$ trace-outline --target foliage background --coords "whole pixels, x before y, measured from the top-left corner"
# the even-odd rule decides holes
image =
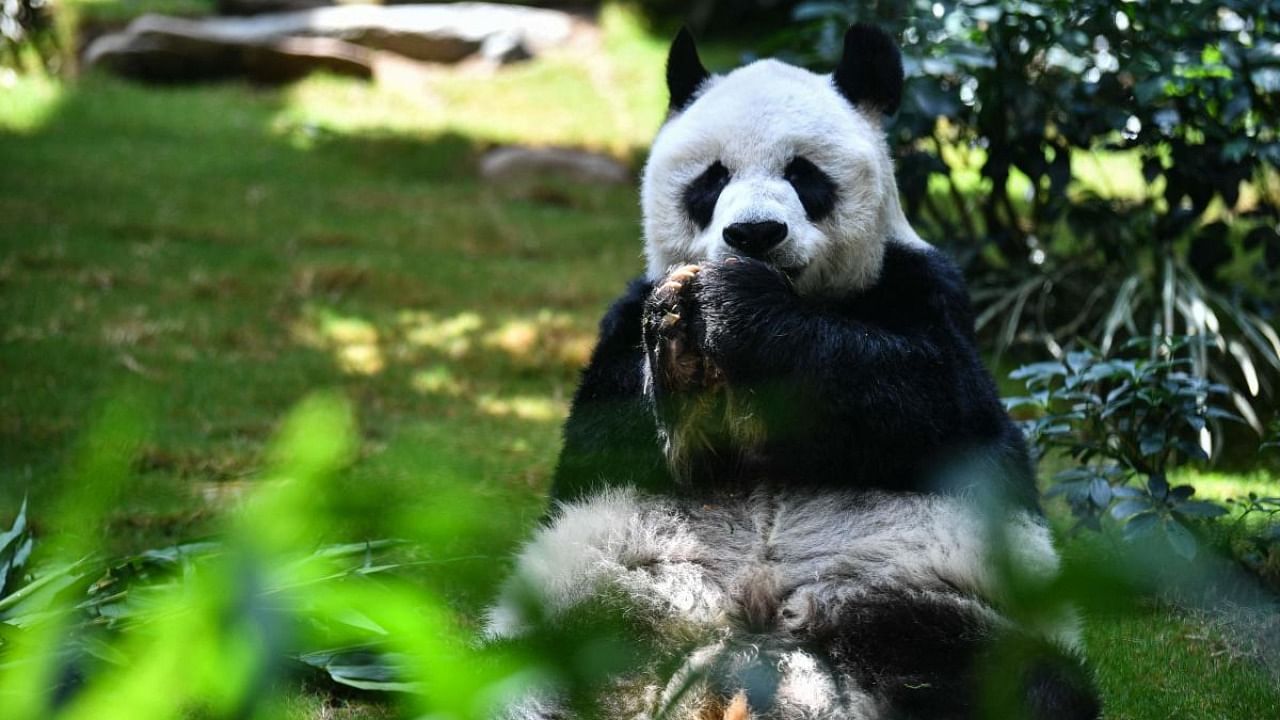
[[[1105,350],[1133,337],[1189,335],[1193,371],[1237,389],[1231,401],[1257,433],[1277,406],[1273,388],[1280,368],[1280,338],[1274,330],[1280,287],[1280,175],[1280,6],[1272,2],[1192,2],[1138,3],[1098,0],[1006,4],[979,0],[949,3],[919,2],[812,2],[799,5],[795,17],[807,21],[780,34],[774,46],[823,67],[839,53],[840,30],[852,21],[871,21],[897,29],[902,38],[910,78],[906,103],[891,127],[907,209],[917,225],[967,259],[982,331],[995,351],[1019,345],[1039,346],[1057,358],[1079,337]]]

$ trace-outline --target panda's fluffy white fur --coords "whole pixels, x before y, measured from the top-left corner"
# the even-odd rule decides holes
[[[602,608],[621,619],[652,653],[612,679],[589,704],[592,716],[699,720],[983,718],[995,667],[1013,704],[1038,720],[1097,718],[1099,710],[1071,611],[1059,608],[1032,621],[1011,612],[1004,583],[1010,572],[1035,586],[1052,581],[1059,563],[1038,507],[1033,471],[1023,439],[1006,414],[975,346],[966,289],[953,263],[918,237],[903,215],[882,124],[902,99],[902,63],[892,40],[872,27],[854,26],[845,38],[845,57],[831,76],[766,59],[719,77],[706,72],[685,32],[673,44],[666,73],[672,104],[644,171],[642,193],[648,271],[610,309],[572,405],[546,522],[518,555],[514,572],[486,619],[490,643],[518,642],[546,629],[571,629]],[[504,713],[523,720],[572,716],[555,686],[509,699]],[[999,666],[997,655],[1013,651],[1017,667]]]
[[[735,252],[723,242],[724,228],[733,223],[771,221],[784,222],[790,231],[776,259],[780,266],[802,269],[794,279],[801,292],[833,294],[866,288],[879,275],[886,238],[915,245],[924,245],[903,215],[879,109],[854,107],[832,87],[832,78],[767,58],[720,77],[711,76],[699,91],[698,101],[670,118],[656,137],[643,177],[642,194],[648,277],[657,282],[673,265],[721,259]],[[811,220],[793,188],[784,177],[784,168],[797,156],[806,157],[823,170],[840,190],[832,212],[816,221]],[[732,169],[732,177],[721,193],[710,224],[701,229],[682,208],[684,188],[717,159]]]
[[[1002,615],[1002,580],[991,561],[994,553],[1008,553],[1010,567],[1026,582],[1049,582],[1059,565],[1048,532],[1036,515],[1015,511],[996,524],[978,501],[959,497],[871,492],[795,492],[761,489],[713,504],[644,495],[628,489],[612,489],[560,507],[553,521],[524,546],[501,599],[487,614],[486,634],[491,641],[519,638],[534,622],[573,623],[576,610],[602,597],[639,632],[649,634],[681,655],[678,672],[662,675],[673,659],[658,654],[602,691],[594,709],[603,717],[702,719],[741,691],[755,717],[861,719],[896,717],[893,690],[868,683],[867,664],[839,643],[858,639],[865,625],[915,605],[946,619],[976,642],[1007,631],[1012,623]],[[1070,653],[1079,645],[1076,619],[1062,610],[1035,628],[1021,627]],[[530,719],[562,716],[553,693],[535,693],[506,707],[507,717]],[[905,649],[907,656],[941,650],[932,645]],[[899,643],[916,641],[911,628],[902,627]],[[857,652],[888,654],[886,648],[862,647]],[[530,607],[538,611],[537,621],[526,616]]]

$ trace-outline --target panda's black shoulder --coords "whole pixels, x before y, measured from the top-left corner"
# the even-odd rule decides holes
[[[950,296],[966,294],[963,276],[957,264],[943,251],[928,245],[915,246],[897,242],[890,242],[886,244],[882,269],[876,284],[881,292],[901,294],[900,300],[906,302],[912,299],[934,295]]]
[[[578,393],[579,399],[590,399],[596,396],[608,396],[638,391],[640,380],[638,363],[641,358],[641,321],[644,305],[652,289],[653,283],[642,276],[631,281],[623,294],[614,301],[600,321],[598,339],[589,364],[583,371]]]
[[[611,483],[647,488],[661,487],[665,476],[654,417],[645,400],[644,392],[641,317],[653,283],[637,278],[612,305],[600,322],[600,333],[589,363],[583,370],[563,432],[563,445],[552,483],[551,496],[554,501],[574,500],[599,487],[606,478]]]
[[[599,326],[599,343],[595,352],[608,352],[613,350],[632,349],[638,347],[641,335],[640,320],[644,305],[653,287],[653,283],[642,276],[630,281],[624,293],[613,302],[601,320]]]
[[[943,315],[962,325],[966,323],[970,314],[968,294],[962,273],[956,263],[943,251],[928,245],[915,245],[892,241],[886,244],[881,270],[874,284],[852,299],[860,314],[878,317],[892,324],[895,321],[908,322]]]
[[[628,284],[624,292],[612,303],[601,321],[599,330],[603,334],[611,334],[617,331],[617,323],[624,322],[627,318],[639,314],[653,286],[653,282],[641,276],[632,279]]]

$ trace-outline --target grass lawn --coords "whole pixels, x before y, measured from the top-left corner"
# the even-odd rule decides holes
[[[570,188],[529,199],[483,185],[473,171],[478,152],[496,142],[564,143],[607,150],[625,159],[641,151],[661,118],[663,42],[614,11],[590,70],[570,57],[554,57],[489,76],[437,77],[422,87],[387,89],[321,76],[282,90],[226,85],[152,90],[97,76],[64,83],[24,77],[0,91],[0,520],[9,520],[25,495],[43,532],[89,532],[107,553],[134,551],[208,533],[263,466],[266,443],[289,408],[315,389],[333,389],[353,401],[363,442],[351,481],[352,532],[377,532],[380,508],[423,501],[423,479],[404,467],[449,467],[467,476],[475,494],[516,538],[536,520],[559,445],[559,427],[603,309],[642,266],[635,188]],[[1145,614],[1091,618],[1086,635],[1113,718],[1274,718],[1280,693],[1264,672],[1227,654],[1189,618],[1156,608]],[[139,399],[151,422],[128,489],[115,499],[103,528],[64,528],[44,510],[87,482],[69,471],[77,444],[106,401],[123,393]],[[385,717],[379,703],[302,689],[284,708],[288,717]],[[1223,487],[1276,487],[1275,478],[1214,478]]]

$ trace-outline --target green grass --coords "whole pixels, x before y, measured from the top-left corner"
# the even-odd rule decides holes
[[[393,83],[394,90],[336,79],[313,78],[285,92],[289,105],[277,120],[281,125],[346,133],[358,132],[461,133],[481,143],[566,144],[611,152],[623,158],[647,144],[664,116],[666,90],[660,74],[651,71],[665,63],[666,43],[645,33],[636,17],[612,6],[603,11],[601,48],[587,57],[579,52],[556,52],[536,62],[515,65],[493,75],[470,70],[460,73],[431,73],[425,86],[417,76]]]
[[[1280,484],[1277,480],[1276,476],[1264,469],[1259,469],[1245,473],[1229,473],[1201,470],[1183,469],[1174,474],[1170,481],[1179,484],[1190,484],[1196,487],[1198,496],[1222,501],[1247,497],[1251,492],[1261,496],[1274,496],[1280,492]]]
[[[215,10],[215,0],[64,0],[59,9],[64,17],[69,16],[80,22],[113,26],[122,25],[139,16],[151,13],[191,17],[198,17],[213,14]]]
[[[1160,718],[1195,718],[1199,720],[1232,720],[1273,717],[1280,698],[1274,679],[1234,658],[1222,640],[1174,611],[1151,609],[1145,613],[1093,617],[1087,624],[1086,643],[1107,703],[1107,720],[1142,720]]]
[[[431,436],[484,461],[490,479],[535,494],[545,481],[575,369],[590,348],[594,323],[612,294],[640,267],[633,194],[627,189],[580,192],[560,206],[500,197],[471,176],[478,140],[457,135],[323,134],[300,147],[284,118],[287,97],[238,87],[151,91],[96,78],[62,92],[46,125],[1,136],[4,231],[4,398],[0,403],[5,461],[0,492],[10,506],[28,491],[37,503],[65,460],[63,452],[103,394],[125,383],[155,388],[159,426],[142,468],[195,495],[204,485],[244,479],[259,465],[258,450],[283,412],[311,389],[336,386],[356,398],[371,440],[406,433]],[[500,454],[487,450],[492,437],[507,438]]]
[[[627,279],[642,270],[635,189],[568,188],[533,199],[484,186],[474,174],[477,153],[497,142],[563,143],[607,150],[625,158],[641,150],[662,117],[662,41],[646,35],[628,15],[613,9],[592,70],[568,54],[483,77],[434,77],[416,91],[320,77],[277,91],[230,85],[154,90],[95,76],[66,84],[27,77],[0,93],[0,455],[0,519],[9,519],[25,495],[47,534],[58,530],[43,512],[82,481],[67,472],[77,442],[106,400],[126,390],[143,398],[154,425],[135,465],[136,480],[93,533],[106,553],[136,550],[207,532],[264,467],[264,446],[288,409],[312,390],[336,389],[355,403],[362,432],[361,457],[348,487],[356,523],[376,527],[379,508],[413,502],[424,490],[406,458],[464,469],[478,496],[517,531],[535,522],[559,445],[559,427],[599,316]],[[1092,617],[1086,637],[1114,718],[1262,718],[1280,704],[1280,693],[1263,672],[1224,653],[1191,619],[1154,607],[1136,615]],[[380,705],[305,690],[281,709],[287,717],[385,717]],[[1277,487],[1273,477],[1196,477],[1206,495]]]

